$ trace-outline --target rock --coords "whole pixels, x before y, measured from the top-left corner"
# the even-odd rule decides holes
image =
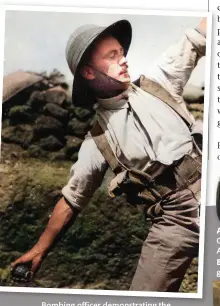
[[[7,127],[10,126],[10,120],[8,119],[4,119],[6,120],[2,120],[2,129]]]
[[[48,103],[55,103],[61,106],[62,106],[65,101],[66,101],[67,97],[67,95],[64,90],[57,90],[52,88],[52,89],[47,90],[45,93],[45,101]]]
[[[65,139],[67,140],[66,145],[64,149],[67,156],[71,157],[74,153],[78,151],[80,146],[81,146],[82,142],[82,139],[79,138],[74,136],[66,136]]]
[[[67,158],[66,154],[64,150],[64,148],[56,152],[52,152],[50,155],[50,160],[53,161],[63,161],[67,160]]]
[[[67,131],[69,134],[81,137],[84,137],[88,130],[89,130],[90,126],[91,125],[87,122],[81,122],[75,118],[74,118],[70,120],[67,127]]]
[[[47,151],[45,151],[38,146],[40,145],[33,144],[29,147],[27,152],[29,157],[31,157],[40,158],[38,157],[48,158],[49,154]]]
[[[64,109],[68,110],[69,116],[69,118],[71,118],[75,116],[74,111],[74,107],[72,103],[72,100],[71,99],[67,99],[66,102],[65,100],[62,106]]]
[[[32,126],[23,124],[25,125],[23,125],[9,126],[2,130],[2,140],[7,143],[14,143],[19,145],[23,147],[23,148],[27,148],[29,146],[33,139],[33,131]]]
[[[75,154],[74,152],[70,158],[70,160],[74,162],[75,163],[78,159],[78,152],[75,152]]]
[[[203,113],[199,111],[193,111],[195,110],[191,111],[192,114],[196,120],[203,120]]]
[[[35,117],[30,106],[24,105],[19,105],[11,108],[8,114],[8,116],[10,119],[10,123],[13,124],[19,124],[28,123],[34,120]]]
[[[85,121],[89,119],[94,115],[94,111],[84,108],[79,107],[75,107],[74,109],[74,113],[76,117],[82,121]]]
[[[194,103],[190,103],[192,104],[188,104],[188,106],[187,106],[189,111],[197,111],[203,113],[204,111],[204,104]]]
[[[39,116],[35,123],[34,130],[35,139],[37,139],[48,136],[53,135],[60,139],[63,139],[64,137],[64,131],[62,123],[58,120],[54,118],[49,116],[48,116],[43,115]]]
[[[62,74],[56,69],[55,68],[49,76],[49,82],[53,84],[54,86],[59,85],[65,83],[65,76]]]
[[[58,119],[59,120],[63,122],[67,121],[68,117],[68,111],[64,109],[58,105],[54,103],[49,103],[47,104],[46,104],[43,110],[43,113],[46,115],[48,115]]]
[[[51,135],[46,138],[42,138],[40,141],[40,147],[45,150],[48,151],[55,151],[61,149],[63,147],[63,143],[60,142],[55,136]]]
[[[42,110],[46,103],[47,103],[45,99],[45,92],[38,91],[34,91],[31,95],[30,98],[27,103],[33,110],[38,112]]]

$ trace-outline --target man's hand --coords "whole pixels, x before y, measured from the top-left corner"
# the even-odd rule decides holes
[[[42,253],[38,253],[36,249],[32,248],[34,249],[32,249],[16,260],[12,263],[11,264],[12,269],[16,267],[18,264],[22,264],[31,263],[31,265],[30,270],[34,273],[39,269],[42,262],[43,258],[44,255]]]
[[[207,24],[207,18],[205,17],[203,17],[200,22],[200,23],[198,27],[198,29],[202,30],[200,31],[203,32],[205,34],[206,34]]]
[[[63,232],[68,225],[73,223],[69,221],[74,221],[78,214],[78,210],[75,209],[69,206],[63,196],[57,203],[52,214],[47,226],[45,230],[33,248],[25,254],[16,260],[11,264],[12,268],[19,264],[31,263],[31,270],[34,274],[40,266],[42,261],[58,236]]]

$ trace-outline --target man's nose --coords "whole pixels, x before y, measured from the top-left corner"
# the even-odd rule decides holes
[[[122,66],[126,64],[127,64],[127,60],[125,56],[122,56],[122,57],[119,62],[119,65]]]

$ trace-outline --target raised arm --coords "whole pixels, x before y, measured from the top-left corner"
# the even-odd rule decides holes
[[[32,262],[31,268],[32,272],[36,272],[44,258],[57,238],[69,224],[74,222],[80,210],[82,210],[89,201],[96,189],[98,188],[102,181],[107,167],[107,165],[103,157],[99,151],[91,137],[87,137],[84,141],[79,152],[79,156],[78,160],[71,169],[71,176],[67,185],[62,190],[63,196],[57,203],[45,230],[37,242],[32,249],[12,263],[12,267],[18,264],[22,264]]]
[[[171,93],[178,103],[183,103],[182,93],[183,95],[183,90],[190,76],[198,61],[201,57],[205,55],[206,37],[206,18],[203,18],[195,29],[188,29],[182,39],[176,44],[170,47],[160,58],[152,68],[147,76],[157,82],[161,85]]]

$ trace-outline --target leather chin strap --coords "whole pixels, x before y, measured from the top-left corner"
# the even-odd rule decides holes
[[[96,73],[96,78],[88,81],[89,86],[94,90],[99,97],[106,98],[114,96],[119,94],[126,89],[125,87],[125,83],[124,83],[109,76],[105,73],[97,69],[91,65],[87,65],[89,64],[86,65],[93,69]]]

